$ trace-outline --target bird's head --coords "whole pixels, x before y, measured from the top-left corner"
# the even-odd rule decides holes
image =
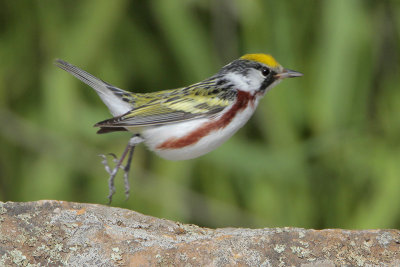
[[[227,81],[232,85],[235,89],[252,93],[263,94],[276,85],[285,78],[289,78],[302,76],[302,73],[284,68],[270,55],[266,54],[247,54],[223,67],[219,73]]]

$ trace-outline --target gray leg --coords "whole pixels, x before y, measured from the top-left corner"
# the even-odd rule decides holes
[[[129,154],[127,162],[124,168],[124,180],[125,192],[126,200],[129,198],[130,188],[128,176],[132,160],[135,147],[136,146],[132,146],[129,152]]]
[[[105,155],[99,155],[103,158],[102,162],[105,167],[106,171],[110,174],[109,181],[109,196],[108,194],[109,204],[111,205],[112,197],[115,192],[114,180],[119,168],[121,168],[124,170],[124,174],[125,192],[127,199],[129,196],[129,187],[128,172],[129,172],[132,159],[135,146],[145,140],[139,135],[134,135],[130,140],[119,160],[116,158],[115,154],[109,153],[114,158],[113,160],[116,164],[112,171],[108,163]],[[122,163],[128,153],[129,151],[129,157],[126,166],[123,166]]]

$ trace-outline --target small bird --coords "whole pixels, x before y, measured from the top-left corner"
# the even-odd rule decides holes
[[[183,160],[192,159],[203,155],[215,149],[228,139],[247,122],[254,112],[260,99],[273,87],[282,81],[282,79],[302,76],[302,73],[284,68],[269,54],[246,54],[223,67],[219,72],[207,79],[186,87],[149,93],[134,93],[123,90],[101,80],[73,65],[59,59],[55,61],[56,66],[70,73],[94,89],[111,112],[113,118],[96,123],[94,127],[101,127],[96,133],[100,134],[118,131],[129,131],[133,134],[120,159],[113,154],[115,166],[112,170],[109,166],[105,155],[101,155],[106,169],[109,174],[109,193],[108,198],[110,203],[115,192],[114,181],[117,172],[121,167],[124,171],[125,193],[129,197],[129,189],[128,174],[135,146],[144,142],[149,149],[161,157],[170,160]],[[124,159],[128,155],[126,166],[122,165]]]

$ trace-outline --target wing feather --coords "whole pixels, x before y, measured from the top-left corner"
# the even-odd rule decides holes
[[[121,127],[135,127],[166,124],[195,119],[209,117],[215,115],[223,110],[233,102],[233,99],[227,98],[222,90],[214,90],[217,88],[205,88],[199,85],[179,89],[147,94],[135,94],[136,103],[143,103],[134,109],[120,116],[99,122],[94,126]]]

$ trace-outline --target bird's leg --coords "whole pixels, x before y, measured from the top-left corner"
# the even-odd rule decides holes
[[[112,171],[108,163],[105,155],[99,155],[103,158],[102,163],[105,167],[106,171],[110,174],[109,181],[109,196],[108,194],[109,204],[112,202],[112,197],[115,192],[114,180],[119,168],[123,168],[124,172],[125,193],[128,199],[129,193],[129,185],[128,174],[130,167],[132,159],[135,146],[145,140],[139,135],[134,135],[130,140],[119,160],[116,158],[115,154],[109,153],[114,158],[113,160],[116,164]],[[128,160],[126,166],[123,166],[122,163],[129,151],[129,155]]]
[[[112,170],[109,164],[108,163],[107,157],[108,155],[113,157],[113,162],[117,165],[119,161],[118,160],[117,156],[113,153],[109,153],[106,155],[102,154],[98,155],[100,156],[104,159],[101,162],[105,167],[106,172],[110,174],[109,183],[109,190],[110,190],[108,198],[109,198],[109,203],[110,205],[111,201],[110,195],[112,198],[112,196],[115,192],[114,182],[114,178],[116,174],[116,170],[119,168],[116,168]]]
[[[129,154],[127,162],[123,170],[124,170],[124,180],[125,192],[126,200],[129,198],[130,188],[128,176],[132,160],[135,147],[135,146],[136,145],[132,146],[129,152]]]

